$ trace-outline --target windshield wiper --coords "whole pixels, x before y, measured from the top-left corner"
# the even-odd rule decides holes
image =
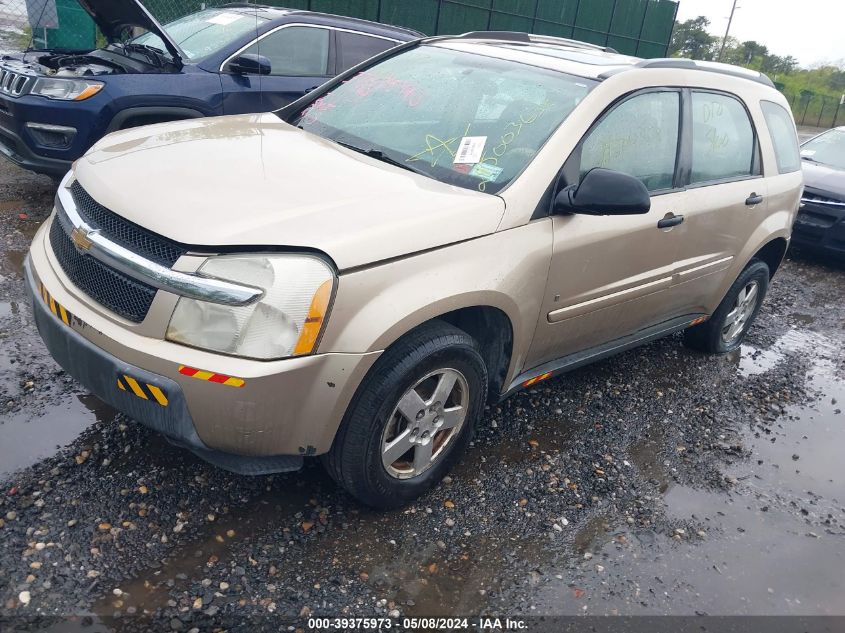
[[[806,161],[818,164],[821,164],[820,161],[814,159],[809,157],[810,156],[801,156],[801,159]]]
[[[124,49],[129,49],[136,50],[152,55],[159,64],[159,65],[163,65],[164,62],[169,60],[169,56],[167,52],[152,46],[129,42],[124,45]]]
[[[349,149],[388,164],[419,174],[428,176],[428,174],[401,161],[395,159],[387,155],[383,151],[374,148],[364,149],[351,144],[339,141],[334,141],[338,144]]]

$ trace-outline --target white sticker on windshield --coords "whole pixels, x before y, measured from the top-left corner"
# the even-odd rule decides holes
[[[801,153],[802,156],[812,157],[816,152],[815,150],[802,150]]]
[[[238,20],[239,20],[245,16],[234,13],[222,13],[206,20],[207,23],[216,24],[226,26],[233,23]]]
[[[461,141],[455,156],[454,164],[474,164],[480,162],[483,154],[487,139],[487,136],[478,136],[474,137],[463,137]]]

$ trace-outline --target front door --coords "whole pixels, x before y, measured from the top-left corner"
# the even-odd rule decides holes
[[[303,25],[292,25],[279,28],[266,34],[240,53],[261,55],[269,60],[271,67],[270,75],[233,74],[225,63],[221,75],[224,114],[235,114],[270,111],[283,107],[326,82],[334,72],[334,58],[333,31],[327,28]]]
[[[678,217],[687,213],[687,192],[676,188],[681,104],[680,90],[666,89],[635,93],[609,111],[593,126],[568,161],[565,170],[578,178],[594,167],[613,169],[639,178],[651,192],[651,210],[648,214],[629,216],[593,216],[577,214],[553,216],[554,247],[543,305],[526,369],[630,335],[675,316],[666,307],[667,294],[672,285],[678,252]]]

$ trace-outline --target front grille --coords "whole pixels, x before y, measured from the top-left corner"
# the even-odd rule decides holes
[[[18,96],[22,94],[27,87],[31,78],[25,75],[4,69],[0,69],[0,92],[14,96]]]
[[[114,269],[77,249],[70,237],[73,226],[60,206],[50,231],[50,241],[55,254],[64,272],[74,284],[93,299],[111,311],[133,322],[140,323],[146,316],[156,293],[156,288],[137,280]],[[78,214],[91,228],[99,231],[101,235],[149,260],[169,268],[188,250],[185,246],[156,234],[124,219],[95,201],[76,180],[70,190]]]
[[[53,221],[50,231],[50,241],[56,257],[65,273],[72,282],[93,299],[111,311],[133,322],[139,323],[145,318],[156,292],[156,288],[140,282],[112,269],[90,256],[81,254],[76,248],[62,224],[61,219],[57,216]]]
[[[72,186],[70,190],[80,216],[92,227],[99,228],[104,236],[132,251],[152,261],[171,268],[179,258],[187,252],[187,248],[180,244],[156,234],[128,221],[104,207],[93,199],[77,180]]]

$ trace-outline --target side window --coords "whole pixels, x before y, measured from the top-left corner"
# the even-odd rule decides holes
[[[745,177],[760,174],[756,159],[757,154],[755,134],[746,110],[738,100],[730,96],[712,93],[692,91],[692,164],[690,184]]]
[[[781,174],[799,171],[802,168],[796,131],[792,116],[781,106],[771,101],[761,101],[761,107],[773,142],[778,170]]]
[[[339,31],[337,35],[338,41],[338,73],[343,72],[364,61],[376,55],[397,45],[397,43],[391,40],[382,39],[354,33]]]
[[[272,75],[295,76],[324,76],[328,74],[328,68],[330,32],[325,28],[302,27],[291,27],[280,29],[255,43],[245,50],[242,54],[258,54],[270,59]]]
[[[676,164],[679,132],[680,97],[678,92],[650,92],[626,100],[605,116],[589,134],[583,143],[581,153],[580,176],[595,167],[611,169],[635,176],[643,182],[649,191],[654,191],[672,188]]]

